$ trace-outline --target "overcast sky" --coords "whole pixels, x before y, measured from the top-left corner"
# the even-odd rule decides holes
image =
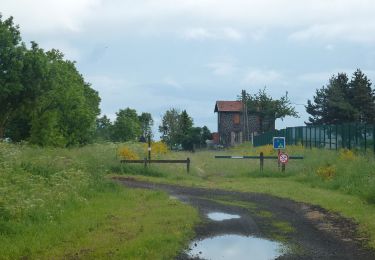
[[[355,69],[361,68],[373,82],[375,75],[375,0],[179,0],[0,0],[0,11],[5,19],[12,15],[20,27],[24,42],[35,41],[45,50],[56,48],[65,53],[67,58],[77,61],[77,67],[94,89],[98,90],[102,99],[101,106],[102,113],[113,119],[120,108],[132,107],[139,112],[151,112],[155,120],[156,129],[164,112],[170,108],[186,109],[193,118],[196,126],[206,125],[213,131],[217,130],[214,106],[216,100],[235,100],[242,88],[252,93],[265,86],[273,98],[278,98],[287,91],[301,116],[297,119],[288,118],[283,121],[277,119],[276,128],[303,125],[307,118],[303,105],[314,95],[315,89],[325,85],[331,76],[340,72],[353,73]]]

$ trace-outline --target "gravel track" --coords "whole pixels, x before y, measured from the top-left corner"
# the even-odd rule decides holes
[[[256,193],[235,192],[216,189],[206,189],[138,181],[132,178],[124,177],[116,177],[115,180],[131,188],[155,189],[164,191],[184,202],[189,204],[198,209],[202,219],[201,223],[195,227],[196,239],[202,239],[225,234],[234,234],[257,237],[275,241],[280,241],[287,244],[290,249],[277,259],[375,259],[375,252],[364,247],[366,240],[358,235],[357,226],[354,222],[337,214],[329,212],[321,207],[297,202],[268,195]],[[206,215],[211,212],[221,212],[240,215],[241,218],[218,222],[210,220]],[[190,259],[186,250],[179,255],[176,259]]]

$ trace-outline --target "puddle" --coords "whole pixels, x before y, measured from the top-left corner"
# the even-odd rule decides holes
[[[223,235],[201,240],[193,241],[190,245],[191,250],[187,252],[188,256],[192,258],[209,259],[237,259],[235,260],[249,259],[250,256],[252,260],[265,260],[274,259],[284,254],[286,247],[280,243],[268,240],[250,236],[243,236],[230,234],[232,235]]]
[[[208,218],[215,221],[221,221],[225,220],[241,218],[239,217],[241,216],[237,215],[230,214],[219,212],[214,212],[207,214]]]

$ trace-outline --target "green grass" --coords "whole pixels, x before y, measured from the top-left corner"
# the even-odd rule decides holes
[[[13,145],[0,143],[0,250],[2,257],[11,259],[24,257],[35,258],[103,258],[136,258],[168,259],[174,256],[187,245],[188,239],[192,237],[193,225],[199,220],[195,209],[170,199],[164,193],[126,189],[108,179],[114,175],[130,175],[139,179],[190,186],[265,193],[294,200],[318,205],[352,219],[359,223],[360,235],[370,238],[369,245],[375,249],[375,161],[373,155],[358,155],[346,159],[337,152],[314,149],[305,150],[300,147],[288,147],[288,154],[305,156],[304,160],[292,161],[288,164],[286,173],[278,172],[277,161],[269,160],[265,162],[265,171],[260,173],[258,160],[223,160],[214,159],[214,155],[242,155],[259,154],[260,150],[246,145],[223,151],[202,151],[194,153],[176,152],[158,156],[159,158],[178,159],[191,158],[191,172],[187,174],[185,165],[153,165],[146,169],[141,165],[120,165],[117,149],[124,144],[96,144],[78,148],[66,149],[42,148],[25,145]],[[317,174],[318,168],[331,166],[336,170],[332,178],[325,178]],[[141,159],[146,155],[143,147],[138,144],[126,144],[136,150]],[[260,217],[268,218],[268,213],[260,212]],[[263,148],[266,152],[270,153],[269,148]]]
[[[278,171],[277,160],[266,160],[263,173],[259,173],[259,160],[244,160],[214,159],[214,155],[256,155],[263,150],[266,155],[277,154],[268,147],[263,147],[255,149],[248,145],[243,145],[229,150],[217,151],[202,151],[194,153],[177,152],[165,155],[166,158],[183,159],[189,157],[191,161],[191,172],[187,174],[184,166],[168,165],[152,165],[152,170],[165,173],[164,177],[148,177],[140,175],[136,178],[157,182],[170,183],[195,187],[218,188],[240,191],[265,193],[302,202],[318,205],[352,219],[359,224],[359,235],[369,238],[368,246],[375,248],[375,158],[373,154],[359,154],[347,156],[342,152],[314,149],[304,149],[299,146],[289,146],[287,152],[291,155],[303,155],[305,160],[292,160],[288,163],[285,173]],[[317,175],[319,168],[327,169],[327,165],[333,166],[335,173],[332,178],[327,178]]]
[[[162,192],[129,189],[106,179],[105,175],[119,163],[116,154],[117,144],[93,145],[81,148],[65,149],[42,148],[20,145],[12,145],[0,143],[0,250],[2,259],[15,259],[19,258],[44,259],[80,258],[87,259],[171,259],[187,245],[188,241],[193,235],[193,226],[199,220],[197,210],[170,198]]]

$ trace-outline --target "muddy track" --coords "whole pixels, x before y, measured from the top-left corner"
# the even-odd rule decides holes
[[[285,244],[288,249],[276,259],[375,259],[375,252],[364,247],[367,241],[356,233],[357,225],[352,221],[325,210],[320,207],[297,202],[268,195],[255,193],[234,192],[230,191],[196,188],[137,181],[131,178],[119,177],[116,180],[129,187],[136,188],[156,189],[163,190],[182,201],[196,207],[199,211],[203,221],[195,228],[197,241],[219,235],[232,234],[255,237],[279,242]],[[240,218],[223,221],[211,221],[206,215],[211,212],[220,212],[239,215]],[[201,259],[198,257],[188,256],[189,248],[179,255],[176,259]],[[194,243],[190,246],[194,248]]]

